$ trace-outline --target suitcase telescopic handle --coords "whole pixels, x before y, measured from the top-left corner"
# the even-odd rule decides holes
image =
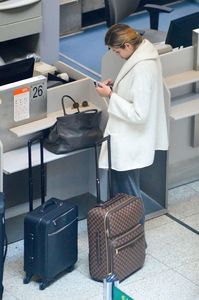
[[[63,202],[59,202],[55,199],[50,199],[50,200],[42,205],[40,212],[43,213],[46,208],[50,206],[57,205],[58,206],[62,206],[63,204]]]
[[[107,144],[108,162],[108,186],[110,197],[112,197],[112,192],[111,175],[111,150],[110,135],[109,135],[105,137],[104,137],[97,142],[95,144],[95,155],[96,173],[96,184],[97,200],[97,204],[100,205],[102,204],[101,200],[100,185],[99,167],[98,160],[98,156],[99,158],[98,152],[99,146],[101,146],[103,142],[106,142]]]
[[[43,139],[44,137],[42,132],[34,137],[28,140],[28,163],[29,191],[29,211],[32,211],[33,209],[33,182],[32,163],[32,145],[39,142],[40,146],[40,178],[41,198],[41,203],[44,204],[45,200],[45,176],[44,163],[43,144]]]

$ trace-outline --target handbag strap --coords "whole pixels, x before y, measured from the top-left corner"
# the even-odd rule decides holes
[[[78,113],[80,112],[79,109],[78,101],[77,103],[72,97],[68,95],[64,95],[61,100],[62,107],[63,109],[64,115],[67,115],[65,107],[65,101],[68,97],[75,105],[76,103],[76,107],[74,108],[76,108]]]

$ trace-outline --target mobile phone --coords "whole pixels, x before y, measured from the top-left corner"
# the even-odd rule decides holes
[[[97,87],[102,87],[100,82],[98,82],[94,81],[94,86]]]

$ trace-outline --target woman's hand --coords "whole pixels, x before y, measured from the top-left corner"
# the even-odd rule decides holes
[[[112,79],[108,79],[102,82],[104,83],[104,84],[112,87],[113,85],[113,80]]]
[[[97,93],[101,96],[104,97],[110,97],[112,92],[112,89],[109,87],[111,86],[109,86],[103,82],[104,83],[98,83],[98,86],[96,88]]]

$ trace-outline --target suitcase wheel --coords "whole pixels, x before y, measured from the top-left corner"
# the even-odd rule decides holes
[[[40,290],[44,290],[48,285],[48,281],[44,281],[40,283],[39,288]]]
[[[23,283],[26,284],[28,284],[30,282],[32,275],[30,275],[28,276],[27,274],[23,280]]]

